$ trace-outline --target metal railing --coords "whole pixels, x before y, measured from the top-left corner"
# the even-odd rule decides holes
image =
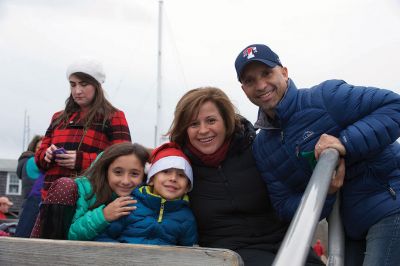
[[[327,265],[332,266],[344,266],[344,246],[345,248],[344,231],[343,226],[341,221],[339,209],[340,205],[340,197],[338,193],[337,198],[332,211],[328,219],[328,225],[329,223],[328,232],[328,239],[329,255]]]
[[[325,149],[322,153],[315,168],[302,198],[299,206],[293,218],[283,241],[273,264],[275,266],[303,266],[309,253],[312,239],[314,235],[327,194],[330,183],[338,163],[339,155],[336,149]],[[343,257],[344,237],[338,207],[339,202],[337,199],[333,210],[329,219],[329,255],[332,251],[335,256],[328,258],[328,265],[343,266]]]

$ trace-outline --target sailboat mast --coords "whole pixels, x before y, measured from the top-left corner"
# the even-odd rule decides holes
[[[162,100],[162,93],[161,89],[162,85],[162,34],[162,14],[163,0],[159,0],[159,11],[158,32],[158,48],[157,69],[157,112],[156,116],[155,135],[154,143],[155,147],[159,145],[160,143],[161,120]]]

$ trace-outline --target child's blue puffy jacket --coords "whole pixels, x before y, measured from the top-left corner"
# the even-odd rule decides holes
[[[151,193],[148,186],[143,186],[132,191],[132,195],[137,201],[137,209],[133,211],[128,215],[121,218],[111,223],[102,234],[101,234],[94,240],[108,242],[116,242],[140,244],[171,245],[191,246],[197,243],[197,228],[195,219],[188,205],[188,198],[180,199],[169,201]]]

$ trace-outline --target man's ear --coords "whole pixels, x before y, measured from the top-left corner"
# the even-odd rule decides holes
[[[288,71],[287,67],[281,67],[281,72],[284,77],[285,77],[286,81],[288,80]]]

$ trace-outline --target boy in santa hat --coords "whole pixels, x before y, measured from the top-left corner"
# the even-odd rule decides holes
[[[195,219],[189,207],[189,202],[186,193],[192,189],[193,183],[193,173],[188,159],[177,144],[172,142],[161,145],[153,151],[150,160],[148,172],[147,185],[136,188],[132,193],[133,198],[137,200],[136,209],[129,214],[113,222],[106,228],[104,232],[95,238],[96,241],[164,245],[172,245],[191,246],[197,243],[197,228]]]

